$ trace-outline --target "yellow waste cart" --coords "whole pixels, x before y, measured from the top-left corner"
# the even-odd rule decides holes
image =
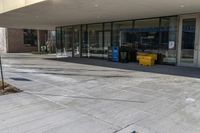
[[[138,60],[140,65],[147,66],[153,66],[154,65],[156,60],[157,60],[157,54],[140,54],[137,56],[137,60]]]

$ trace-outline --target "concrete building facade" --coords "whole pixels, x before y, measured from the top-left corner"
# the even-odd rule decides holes
[[[67,54],[67,56],[94,58],[102,58],[107,59],[108,55],[109,47],[124,47],[135,50],[138,52],[149,52],[159,54],[159,62],[162,64],[170,64],[184,66],[200,67],[200,1],[196,0],[181,0],[177,1],[171,0],[166,1],[154,0],[142,1],[144,0],[108,0],[104,1],[100,0],[84,0],[86,1],[78,0],[38,0],[34,1],[22,0],[11,5],[3,0],[1,0],[2,5],[0,9],[1,10],[0,19],[0,26],[12,28],[22,28],[51,29],[56,30],[57,42],[57,50],[58,52]]]

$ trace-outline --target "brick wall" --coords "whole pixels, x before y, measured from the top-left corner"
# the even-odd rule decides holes
[[[7,32],[8,41],[7,46],[7,52],[10,53],[16,53],[37,52],[38,50],[37,46],[33,47],[29,46],[26,46],[24,43],[24,33],[23,29],[8,29]],[[43,31],[40,31],[40,41],[41,45],[45,44],[45,33],[47,32]]]
[[[47,31],[44,30],[40,30],[40,44],[41,46],[46,44],[47,36]]]

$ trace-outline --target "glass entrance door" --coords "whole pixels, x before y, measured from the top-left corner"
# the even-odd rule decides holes
[[[108,48],[111,47],[111,31],[105,31],[104,34],[104,58],[107,59],[108,57]]]
[[[73,34],[72,27],[66,27],[62,29],[62,38],[63,52],[66,57],[72,57],[73,53],[72,55],[73,51],[73,46],[72,41],[73,43],[72,37],[73,39]]]
[[[80,48],[81,34],[80,26],[74,26],[73,29],[73,57],[80,57]]]
[[[197,45],[198,43],[197,38],[198,40],[197,31],[198,33],[197,26],[197,17],[183,17],[182,19],[181,17],[180,29],[180,33],[179,40],[180,38],[179,51],[179,65],[186,66],[196,66],[197,64]]]

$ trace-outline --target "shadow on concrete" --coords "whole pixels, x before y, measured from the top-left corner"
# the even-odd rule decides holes
[[[84,74],[73,74],[75,73],[71,74],[62,72],[64,73],[59,73],[51,72],[53,73],[47,72],[13,72],[11,73],[16,73],[21,74],[19,73],[27,74],[31,74],[29,73],[34,74],[45,74],[49,75],[47,74],[51,75],[66,76],[76,76],[83,77],[88,76],[89,78],[89,76],[101,78],[131,78],[131,76],[127,76],[115,75],[100,75],[88,74],[90,75]]]
[[[64,62],[80,64],[97,66],[104,67],[114,68],[127,70],[131,70],[144,72],[148,72],[162,74],[180,76],[182,76],[196,78],[200,78],[200,69],[198,68],[187,67],[183,67],[164,65],[158,65],[151,67],[146,67],[139,65],[136,63],[127,63],[125,64],[112,62],[105,60],[97,59],[79,58],[48,58],[47,60],[61,61]]]

